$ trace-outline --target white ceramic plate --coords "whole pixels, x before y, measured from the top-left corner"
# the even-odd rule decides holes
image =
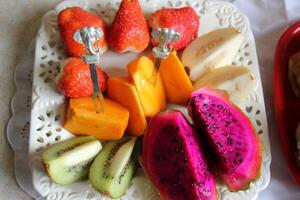
[[[60,39],[57,27],[57,15],[62,9],[72,6],[79,6],[83,8],[88,9],[102,16],[108,23],[112,22],[120,1],[101,0],[86,1],[88,0],[68,0],[62,2],[53,10],[46,13],[43,19],[42,24],[37,36],[34,67],[31,121],[30,132],[29,151],[33,180],[33,184],[37,192],[47,199],[52,200],[63,200],[88,199],[92,200],[105,199],[110,199],[94,190],[88,181],[84,181],[65,186],[58,185],[51,182],[43,170],[41,163],[41,150],[50,145],[63,140],[73,137],[74,136],[62,127],[62,123],[64,116],[64,97],[57,92],[55,85],[55,78],[60,70],[60,63],[66,57]],[[200,25],[199,36],[214,29],[222,27],[237,27],[245,36],[245,40],[233,64],[251,66],[257,81],[257,86],[245,99],[242,108],[252,121],[265,145],[261,175],[259,179],[251,184],[248,190],[232,193],[224,186],[218,183],[219,199],[235,199],[237,200],[256,199],[259,191],[263,190],[269,183],[270,175],[270,165],[271,159],[266,116],[258,64],[253,35],[250,29],[248,19],[242,14],[230,3],[219,1],[210,1],[176,0],[170,1],[148,0],[139,0],[144,12],[147,16],[154,11],[163,7],[178,7],[189,6],[193,7],[201,19]],[[157,192],[145,176],[141,170],[133,180],[132,184],[127,193],[122,199],[134,200],[141,199],[146,200],[159,199]],[[107,51],[103,56],[100,64],[110,76],[119,75],[126,75],[126,64],[138,55],[129,53],[121,55],[111,51]],[[186,112],[186,108],[178,108],[182,110]]]

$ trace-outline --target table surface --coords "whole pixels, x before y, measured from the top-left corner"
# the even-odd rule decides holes
[[[13,75],[15,67],[20,59],[22,55],[24,55],[32,39],[36,34],[41,22],[41,19],[45,12],[54,7],[60,1],[56,0],[0,0],[0,61],[1,65],[0,70],[0,118],[0,195],[0,200],[27,200],[32,199],[26,194],[22,192],[17,185],[14,176],[13,157],[13,153],[7,142],[5,128],[10,116],[10,101],[15,91],[13,80]]]
[[[1,199],[18,200],[20,199],[25,200],[32,199],[22,191],[17,185],[14,176],[13,159],[13,153],[7,142],[5,128],[10,116],[10,102],[15,90],[13,82],[13,74],[15,67],[22,55],[24,55],[30,42],[37,32],[41,22],[41,18],[45,12],[53,8],[60,0],[0,0],[0,59],[1,63],[0,72],[0,131],[0,189]],[[258,199],[267,200],[271,199],[274,200],[278,199],[295,200],[300,198],[300,190],[296,185],[289,174],[280,149],[274,121],[272,85],[273,63],[272,63],[275,45],[280,35],[290,22],[287,15],[282,12],[276,20],[276,25],[270,27],[272,13],[278,16],[284,3],[293,0],[254,0],[248,1],[236,0],[235,3],[250,19],[255,36],[261,69],[264,91],[267,104],[266,107],[270,130],[270,135],[272,151],[272,159],[271,170],[272,178],[269,187],[260,194]],[[269,17],[257,19],[252,11],[264,13],[267,9],[269,13]],[[268,23],[268,29],[265,28]]]

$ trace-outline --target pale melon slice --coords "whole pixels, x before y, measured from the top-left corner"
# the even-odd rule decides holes
[[[244,74],[236,77],[236,78],[224,82],[217,87],[218,89],[225,90],[228,94],[231,101],[241,108],[243,108],[245,105],[247,98],[251,93],[251,92],[257,88],[257,81],[255,77],[252,72],[252,71],[249,72]]]
[[[182,59],[182,64],[190,69],[190,77],[192,81],[196,81],[199,77],[205,73],[207,69],[230,65],[232,64],[233,60],[237,53],[244,39],[243,34],[234,28],[222,28],[208,33],[204,35],[199,37],[189,44],[183,52]]]
[[[229,66],[224,66],[226,67],[222,67],[210,70],[202,75],[194,84],[194,89],[196,90],[207,85],[216,86],[217,86],[229,80],[231,80],[239,76],[250,72],[251,71],[250,69],[245,67]]]

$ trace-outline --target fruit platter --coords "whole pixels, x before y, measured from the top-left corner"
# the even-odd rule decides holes
[[[260,191],[267,187],[270,177],[270,166],[271,158],[267,122],[258,63],[253,35],[247,18],[230,3],[221,1],[204,1],[183,0],[175,1],[135,0],[109,1],[65,0],[44,15],[36,40],[33,81],[29,150],[31,171],[34,188],[44,199],[59,200],[88,199],[92,200],[109,199],[151,200],[158,199],[170,200],[197,199],[209,200],[218,199],[256,199]]]

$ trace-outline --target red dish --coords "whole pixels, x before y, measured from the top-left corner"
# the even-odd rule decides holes
[[[288,164],[289,169],[299,186],[300,186],[300,167],[298,167],[295,154],[296,148],[296,143],[295,134],[298,123],[300,120],[300,99],[296,98],[289,83],[288,78],[288,61],[290,56],[296,52],[300,51],[300,20],[286,30],[280,39],[277,45],[276,50],[274,62],[274,95],[275,111],[280,140],[284,155]]]

